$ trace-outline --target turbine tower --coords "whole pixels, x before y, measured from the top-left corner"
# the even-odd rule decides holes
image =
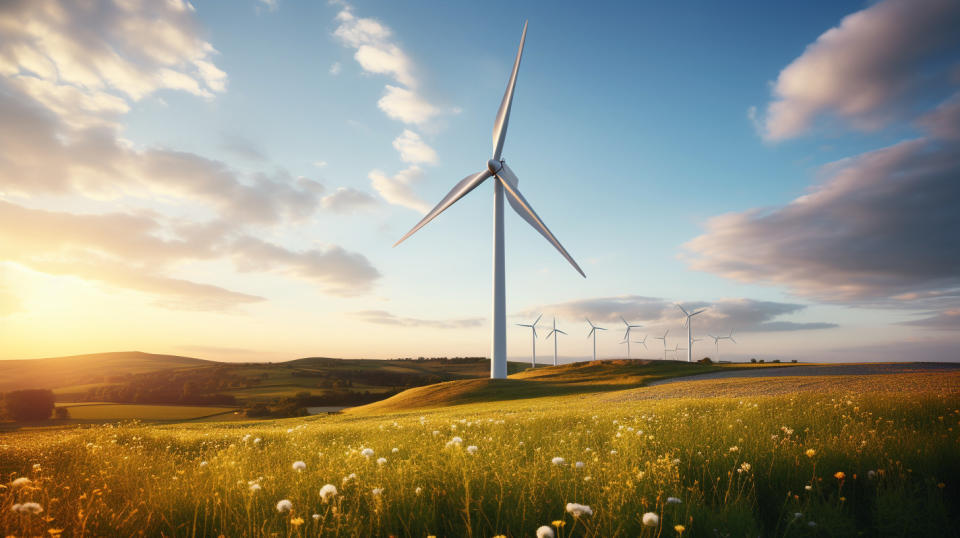
[[[449,193],[406,234],[394,246],[398,245],[490,177],[494,177],[493,276],[493,310],[491,362],[491,378],[502,379],[507,377],[506,334],[505,276],[503,208],[504,191],[511,207],[529,224],[550,242],[581,275],[587,277],[581,269],[540,218],[518,189],[519,180],[502,158],[516,80],[524,46],[527,24],[525,23],[512,71],[495,120],[492,136],[493,144],[492,156],[487,162],[484,170],[467,176],[454,186]]]
[[[681,305],[677,304],[675,305],[682,311],[685,316],[684,325],[686,326],[688,334],[688,341],[687,356],[688,362],[692,362],[693,348],[692,328],[691,321],[693,317],[705,311],[705,308],[689,314]]]
[[[561,330],[556,328],[556,319],[554,316],[553,321],[553,329],[547,334],[545,338],[549,339],[552,335],[554,339],[554,366],[558,366],[557,343],[559,333],[564,335],[568,334]]]
[[[532,360],[531,367],[534,368],[536,367],[536,340],[537,336],[536,331],[536,327],[539,321],[542,317],[542,312],[532,324],[517,324],[518,326],[527,327],[532,330]]]
[[[664,360],[667,360],[667,347],[666,338],[669,332],[668,328],[661,337],[655,337],[655,339],[659,339],[663,341],[664,353]]]
[[[628,360],[631,356],[630,349],[630,333],[632,328],[639,328],[643,326],[639,325],[632,325],[625,320],[621,315],[620,317],[626,328],[623,343],[625,342],[627,344]]]
[[[593,360],[596,361],[596,340],[597,332],[595,331],[602,330],[607,330],[602,327],[596,326],[587,318],[585,318],[591,328],[586,338],[593,336]]]

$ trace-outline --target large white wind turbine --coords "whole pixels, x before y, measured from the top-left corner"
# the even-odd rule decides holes
[[[643,325],[632,325],[625,320],[622,315],[620,317],[626,328],[623,342],[620,343],[626,343],[627,347],[627,356],[628,360],[631,356],[630,349],[630,333],[632,328],[639,328]]]
[[[585,274],[536,213],[518,189],[518,178],[502,159],[502,155],[517,76],[524,46],[527,24],[525,23],[513,69],[495,121],[492,135],[493,145],[492,157],[487,161],[485,169],[464,178],[415,226],[394,245],[401,243],[445,210],[489,178],[495,177],[494,185],[493,312],[491,361],[491,378],[507,378],[506,333],[505,278],[503,209],[504,190],[511,207],[554,246],[581,275]]]
[[[542,317],[542,312],[532,324],[517,324],[518,326],[527,327],[532,330],[532,358],[531,367],[534,368],[536,367],[536,340],[537,336],[536,331],[536,327],[539,321]]]
[[[688,334],[688,341],[687,356],[688,362],[692,362],[693,350],[693,345],[692,330],[691,319],[695,316],[705,311],[705,308],[689,314],[681,305],[677,304],[675,305],[682,311],[685,316],[684,325],[686,326]]]
[[[545,338],[550,338],[552,335],[554,339],[554,366],[558,366],[557,343],[559,333],[564,335],[568,334],[561,330],[556,328],[556,319],[554,316],[553,323],[553,329],[547,334]]]
[[[598,330],[607,330],[602,327],[596,326],[587,318],[585,318],[591,328],[586,338],[593,336],[593,360],[596,360],[596,338]]]
[[[655,339],[659,339],[663,341],[664,353],[664,360],[667,360],[667,344],[666,339],[670,329],[666,329],[662,337],[655,337]]]
[[[644,346],[645,350],[647,350],[649,349],[646,344],[646,342],[648,335],[644,335],[643,339],[638,341],[634,341],[634,343],[638,343]]]

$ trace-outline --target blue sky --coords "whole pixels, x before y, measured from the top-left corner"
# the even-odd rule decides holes
[[[884,244],[882,219],[822,218],[844,207],[863,208],[842,181],[858,181],[882,193],[886,168],[871,167],[863,155],[920,139],[948,154],[953,138],[921,121],[958,92],[958,40],[946,29],[958,10],[939,0],[921,1],[897,31],[887,29],[904,2],[819,2],[785,7],[762,2],[639,5],[560,3],[322,3],[281,0],[165,6],[99,4],[105,44],[83,61],[53,44],[39,51],[58,68],[51,76],[9,44],[2,95],[10,111],[44,109],[65,141],[109,139],[115,166],[70,167],[70,186],[26,184],[18,167],[0,164],[0,197],[44,226],[62,225],[76,215],[100,215],[107,231],[119,214],[138,216],[155,249],[122,261],[137,277],[116,274],[127,245],[92,234],[3,250],[8,336],[0,346],[0,359],[133,348],[235,360],[316,355],[362,357],[488,354],[492,185],[484,184],[396,249],[390,247],[461,178],[482,168],[489,155],[490,132],[525,20],[530,22],[504,156],[519,177],[524,194],[589,276],[581,279],[544,240],[511,212],[507,218],[508,314],[512,323],[534,314],[559,315],[571,336],[560,354],[573,358],[589,354],[584,314],[613,328],[621,315],[631,315],[649,331],[681,331],[672,301],[711,306],[702,332],[738,329],[742,335],[726,358],[871,359],[951,359],[957,343],[957,283],[944,267],[958,267],[948,239],[934,238],[926,248],[916,246],[932,225],[929,210],[905,214],[901,234]],[[784,206],[825,186],[849,193],[798,216]],[[883,255],[898,248],[924,249],[926,270],[907,269]],[[175,21],[176,33],[127,33],[129,20]],[[74,308],[111,307],[76,328],[63,313],[64,296]],[[13,19],[47,21],[56,2],[0,13]],[[105,48],[125,58],[143,80],[110,75]],[[125,103],[123,110],[70,101],[49,87]],[[69,44],[85,13],[72,7],[55,29]],[[871,38],[893,44],[889,69],[871,56]],[[510,357],[528,358],[526,333],[510,329]],[[599,344],[603,356],[623,355],[618,332]],[[69,74],[71,61],[101,74],[99,81]],[[861,250],[856,262],[832,261],[831,252]],[[724,213],[744,216],[735,226],[709,224]],[[237,203],[237,188],[257,186],[254,198]],[[169,75],[171,70],[197,81],[196,89]],[[843,180],[835,162],[854,163]],[[40,342],[52,328],[63,338]],[[947,184],[944,205],[958,196]],[[413,99],[383,104],[391,94]],[[55,298],[37,289],[63,288]]]

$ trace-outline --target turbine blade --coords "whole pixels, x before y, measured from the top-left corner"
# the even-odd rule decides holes
[[[442,212],[479,185],[492,175],[488,169],[466,177],[454,186],[451,190],[426,216],[405,235],[393,245],[395,247],[408,238]]]
[[[690,314],[691,317],[696,315],[705,311],[707,309],[702,309]]]
[[[679,304],[675,303],[675,307],[676,305],[685,315],[689,315],[689,313]]]
[[[558,329],[554,332],[561,334],[566,335],[568,334],[563,331]]]
[[[732,342],[736,344],[737,343],[736,340],[731,337],[728,337],[728,339],[732,341]]]
[[[513,209],[536,230],[550,242],[565,258],[575,269],[582,276],[586,278],[585,274],[572,257],[561,244],[543,222],[517,188],[515,182],[513,184],[502,176],[507,175],[514,176],[505,163],[497,176],[508,195],[507,199]]]
[[[595,331],[597,327],[592,327],[587,336],[588,339]]]
[[[543,338],[548,339],[556,332],[556,330],[552,330],[547,333],[547,335]]]
[[[533,323],[534,326],[536,326],[542,317],[543,314],[541,313],[536,319]]]
[[[493,147],[493,154],[492,159],[496,160],[500,160],[504,144],[518,71],[522,56],[524,46],[527,27],[527,22],[525,21],[520,43],[511,75],[496,117],[492,135]]]
[[[623,323],[628,327],[630,327],[629,323],[624,319],[622,315],[620,316],[619,316]]]

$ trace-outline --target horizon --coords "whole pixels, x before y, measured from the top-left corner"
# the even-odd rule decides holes
[[[530,362],[529,323],[542,312],[541,329],[558,317],[561,363],[592,359],[586,318],[608,329],[597,340],[597,359],[626,359],[621,316],[640,325],[630,358],[660,360],[655,337],[670,329],[669,345],[686,345],[677,304],[708,309],[694,320],[695,359],[716,354],[707,334],[735,333],[737,344],[721,342],[717,360],[807,362],[957,362],[960,345],[960,183],[960,7],[950,0],[846,2],[792,6],[789,25],[778,7],[750,1],[737,11],[714,5],[587,8],[569,3],[498,10],[512,14],[492,29],[484,15],[491,6],[256,0],[227,5],[207,2],[121,3],[104,0],[85,6],[31,1],[0,7],[0,27],[17,28],[0,41],[0,360],[50,358],[130,349],[228,362],[275,362],[308,358],[490,357],[490,182],[485,183],[396,248],[391,246],[462,177],[479,169],[489,156],[489,136],[525,21],[530,22],[503,156],[520,178],[524,195],[588,276],[585,280],[518,216],[506,210],[507,349],[510,362]],[[537,365],[552,362],[552,341],[537,341]]]

